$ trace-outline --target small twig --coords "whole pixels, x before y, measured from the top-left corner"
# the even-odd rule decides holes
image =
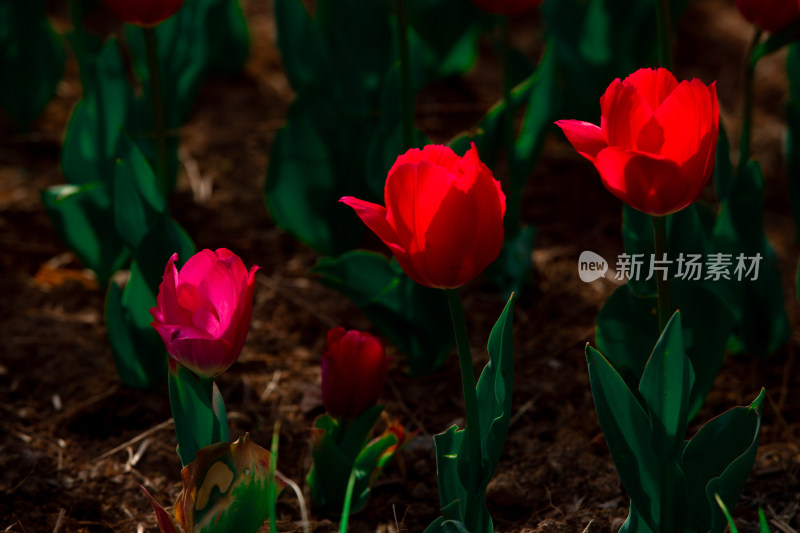
[[[265,389],[260,396],[261,402],[265,402],[269,397],[274,390],[276,389],[281,377],[281,369],[276,369],[273,374],[272,378]]]
[[[396,510],[396,506],[394,503],[392,506],[393,514],[395,522],[396,529],[396,533],[400,533],[402,531],[407,531],[407,528],[403,527],[401,530],[400,523],[405,524],[405,520],[409,510],[410,506],[406,506],[405,512],[404,513],[402,519],[398,522]]]
[[[53,533],[58,533],[62,527],[66,514],[66,509],[62,508],[61,508],[58,515],[55,526],[54,525]]]
[[[131,439],[108,451],[97,457],[95,461],[104,459],[135,444],[160,430],[170,426],[174,423],[174,419],[171,418],[151,428]]]
[[[184,147],[180,147],[178,153],[180,162],[183,166],[189,181],[195,203],[202,205],[206,203],[211,197],[212,191],[212,178],[207,175],[204,176],[200,171],[198,163]]]
[[[785,533],[798,533],[798,531],[793,528],[788,524],[782,520],[776,517],[770,519],[770,523],[778,529]]]
[[[588,533],[590,526],[593,524],[594,520],[595,519],[591,519],[589,523],[587,525],[583,531],[583,533]]]
[[[61,420],[69,418],[81,411],[103,400],[116,393],[119,387],[119,384],[115,384],[97,395],[91,397],[84,401],[77,404],[66,410],[58,415],[57,420]]]
[[[509,427],[511,426],[528,411],[534,406],[538,396],[535,396],[522,405],[519,409],[511,418],[509,422]]]
[[[302,526],[304,533],[310,533],[310,525],[306,503],[302,491],[296,482],[277,471],[276,472],[276,477],[280,478],[285,483],[294,491],[297,497],[300,509]]]

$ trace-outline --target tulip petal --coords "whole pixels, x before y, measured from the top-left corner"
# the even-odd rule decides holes
[[[425,247],[412,251],[412,260],[416,263],[424,264],[429,275],[430,286],[442,288],[454,288],[462,285],[477,275],[471,253],[478,228],[478,199],[456,187],[452,187],[450,191],[439,204],[438,208],[425,233]]]
[[[663,103],[656,113],[656,118],[663,128],[665,133],[665,141],[660,151],[660,155],[672,160],[682,166],[697,155],[703,140],[713,129],[715,108],[711,92],[708,87],[699,80],[683,81]],[[702,153],[699,161],[695,162],[692,174],[698,174],[699,180],[707,160],[707,153]]]
[[[235,361],[239,354],[232,351],[231,343],[222,338],[210,340],[204,338],[179,336],[172,340],[172,348],[181,354],[179,359],[182,364],[197,374],[203,376],[217,376],[229,368]]]
[[[425,249],[424,233],[442,200],[447,194],[452,184],[458,180],[457,175],[422,159],[416,166],[410,164],[395,166],[388,176],[385,186],[386,220],[395,230],[400,242],[410,249],[415,246],[406,244],[416,239],[416,249]]]
[[[632,149],[637,148],[637,142],[643,129],[652,119],[653,113],[648,103],[640,93],[636,86],[626,80],[621,82],[617,79],[610,85],[601,99],[601,108],[603,121],[601,127],[609,145]]]
[[[338,200],[353,209],[359,217],[382,241],[388,245],[389,243],[398,244],[397,234],[395,230],[387,221],[387,212],[386,208],[377,204],[358,199],[354,197],[346,196]]]
[[[211,250],[205,249],[198,252],[190,258],[187,261],[180,271],[180,282],[199,286],[209,270],[213,269],[216,263],[217,255]]]
[[[677,164],[667,159],[645,153],[613,147],[609,147],[600,152],[594,162],[604,185],[610,192],[635,209],[654,215],[663,215],[672,213],[685,207],[695,199],[687,194],[690,187]]]
[[[655,112],[666,98],[673,92],[678,85],[677,81],[673,74],[667,69],[663,68],[656,69],[640,69],[628,76],[625,80],[626,83],[632,84],[647,103],[651,111]]]
[[[159,287],[159,291],[157,297],[157,307],[151,309],[151,313],[156,321],[161,322],[177,323],[184,319],[190,320],[192,313],[187,313],[178,305],[177,292],[179,275],[175,263],[178,259],[178,254],[176,253],[171,256],[167,263],[162,281]]]
[[[600,151],[608,145],[601,128],[596,125],[587,122],[576,120],[559,120],[555,124],[560,127],[573,147],[584,157],[592,161]]]
[[[395,168],[395,167],[407,164],[417,164],[423,160],[443,167],[451,172],[455,173],[458,167],[461,158],[448,146],[440,145],[426,145],[421,150],[416,148],[410,149],[405,153],[397,158],[392,168],[389,172],[390,176]]]

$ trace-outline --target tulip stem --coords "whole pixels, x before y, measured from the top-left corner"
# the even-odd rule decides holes
[[[482,462],[481,437],[481,432],[475,379],[468,337],[464,312],[458,289],[446,289],[456,340],[462,384],[466,415],[466,425],[465,429],[468,448],[470,469],[468,487],[476,487],[480,466]],[[480,513],[481,505],[474,505],[468,501],[465,505],[467,515],[464,522],[469,526],[475,520],[475,513]]]
[[[663,332],[670,318],[671,312],[669,282],[669,278],[668,274],[656,274],[658,302],[658,311],[660,332]],[[667,243],[666,216],[653,216],[654,240],[654,244],[655,260],[661,260],[667,252]]]
[[[340,522],[339,533],[347,533],[353,493],[356,479],[356,467],[354,465],[351,471],[346,489],[343,507]]]
[[[671,32],[670,9],[669,0],[657,0],[657,23],[659,48],[658,49],[659,65],[669,70],[672,70],[672,53]]]
[[[397,43],[400,59],[401,88],[402,110],[402,137],[405,151],[415,146],[414,137],[414,97],[411,78],[411,73],[410,56],[408,38],[408,27],[405,0],[396,0],[397,22]]]
[[[747,56],[744,78],[744,87],[741,134],[739,148],[739,159],[737,169],[737,173],[743,169],[750,157],[751,132],[752,128],[754,89],[754,77],[756,64],[758,59],[754,55],[762,36],[762,30],[756,28]]]
[[[157,38],[154,27],[143,27],[148,69],[149,71],[151,99],[153,109],[154,133],[157,152],[156,161],[156,174],[158,185],[165,199],[168,195],[167,174],[167,157],[165,115],[163,95],[163,86],[158,55]]]

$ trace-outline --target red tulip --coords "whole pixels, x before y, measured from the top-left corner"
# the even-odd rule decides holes
[[[491,13],[496,13],[506,15],[512,15],[536,8],[541,4],[543,0],[473,0],[473,3],[481,10]]]
[[[601,99],[601,126],[574,120],[561,120],[556,122],[579,153],[594,163],[606,188],[633,208],[654,215],[665,215],[684,209],[696,199],[711,176],[715,160],[719,115],[715,83],[707,86],[698,80],[678,82],[667,69],[641,69],[621,81],[617,79],[612,82]]]
[[[255,273],[259,267],[254,266],[248,271],[240,258],[227,249],[206,250],[199,252],[189,259],[179,273],[174,263],[179,258],[175,253],[168,261],[157,299],[157,306],[149,309],[155,321],[151,323],[161,336],[169,353],[174,359],[200,376],[215,377],[230,367],[240,354],[249,330],[252,312]]]
[[[353,419],[375,404],[383,389],[391,357],[386,356],[384,348],[380,341],[369,333],[353,330],[347,331],[342,327],[336,327],[327,333],[327,346],[322,355],[322,401],[329,414],[340,419]]]
[[[175,14],[181,7],[185,0],[103,0],[118,18],[127,23],[147,27],[157,25]]]
[[[756,26],[765,31],[772,33],[777,32],[800,20],[800,3],[796,0],[736,0],[737,7],[744,18]]]
[[[415,281],[425,286],[437,288],[456,288],[476,277],[499,255],[504,239],[503,217],[505,213],[505,197],[491,171],[480,160],[474,144],[461,159],[447,146],[429,145],[421,149],[411,149],[399,157],[389,172],[385,185],[385,207],[351,197],[343,197],[340,201],[352,207],[363,221],[393,252],[403,270]]]

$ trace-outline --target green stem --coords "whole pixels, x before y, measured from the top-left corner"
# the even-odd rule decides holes
[[[344,502],[340,524],[339,533],[347,533],[351,505],[354,486],[356,479],[356,468],[355,465],[351,471],[346,490]]]
[[[153,106],[154,129],[157,152],[156,163],[156,177],[164,198],[168,197],[169,189],[167,182],[167,156],[164,102],[163,95],[163,87],[159,62],[156,33],[154,27],[143,27],[148,68],[149,72],[151,99]]]
[[[467,439],[470,469],[468,486],[471,489],[477,486],[477,480],[480,474],[481,460],[481,432],[475,379],[463,308],[458,289],[445,289],[450,309],[456,340],[466,414],[465,438]],[[464,506],[467,514],[465,521],[468,527],[477,521],[476,514],[481,512],[482,505],[467,501]]]
[[[659,319],[660,331],[663,332],[670,318],[671,312],[669,281],[668,276],[656,275],[657,284],[658,304]],[[667,243],[666,216],[653,216],[654,240],[654,244],[655,260],[661,260],[667,252]]]
[[[673,62],[672,57],[671,29],[669,0],[657,0],[657,20],[659,48],[658,49],[659,65],[671,71]]]
[[[505,147],[507,163],[507,177],[503,189],[507,196],[507,211],[505,219],[507,238],[513,237],[517,232],[519,226],[520,210],[519,191],[517,187],[518,179],[515,153],[516,139],[514,125],[514,113],[511,95],[512,90],[511,67],[511,44],[508,17],[503,16],[501,25],[503,34],[503,67],[504,71],[503,82],[503,99],[506,106],[505,137]]]
[[[405,0],[396,0],[397,20],[397,43],[400,59],[401,78],[402,112],[402,131],[404,147],[406,150],[415,147],[414,136],[414,96],[412,87],[410,57],[408,38],[408,27]]]
[[[754,52],[758,46],[762,35],[762,30],[757,28],[754,33],[753,39],[747,54],[747,60],[744,77],[744,90],[742,116],[742,124],[739,148],[739,160],[737,168],[737,173],[741,172],[750,157],[750,151],[752,124],[754,88],[754,76],[757,59],[754,59]]]

